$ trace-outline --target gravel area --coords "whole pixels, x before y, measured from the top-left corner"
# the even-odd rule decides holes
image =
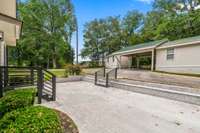
[[[68,114],[75,122],[79,129],[80,133],[200,133],[200,106],[193,105],[171,100],[161,98],[152,96],[135,93],[118,89],[112,88],[107,88],[95,86],[91,83],[82,81],[78,82],[57,83],[57,102],[51,102],[43,103],[43,105],[53,108],[58,109]]]

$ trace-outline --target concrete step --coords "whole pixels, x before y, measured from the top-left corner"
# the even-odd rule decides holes
[[[82,78],[83,81],[87,81],[88,82],[94,83],[94,79],[95,81],[94,76],[86,76]],[[106,80],[103,78],[99,79],[98,78],[97,85],[105,87],[106,85]]]
[[[200,94],[198,93],[193,93],[184,91],[168,89],[169,88],[164,88],[147,85],[139,84],[127,83],[123,81],[118,80],[116,81],[113,80],[109,82],[109,86],[112,87],[125,90],[134,92],[139,93],[151,95],[166,98],[168,99],[180,101],[192,104],[200,105]],[[85,81],[92,82],[94,83],[94,77],[90,76],[86,76],[82,79]]]

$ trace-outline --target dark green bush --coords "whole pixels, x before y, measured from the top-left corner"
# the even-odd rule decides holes
[[[90,61],[89,64],[89,68],[96,68],[101,67],[99,63],[99,61]]]
[[[24,108],[24,107],[33,105],[35,96],[36,94],[36,89],[30,89],[26,88],[28,89],[21,89],[9,91],[5,94],[5,96],[0,99],[0,118],[6,113],[19,108]]]
[[[12,133],[58,133],[62,132],[62,129],[60,121],[57,113],[53,110],[45,107],[37,106],[31,106],[33,107],[29,107],[25,108],[16,110],[6,114],[4,116],[0,121],[0,129],[3,131],[1,132]]]

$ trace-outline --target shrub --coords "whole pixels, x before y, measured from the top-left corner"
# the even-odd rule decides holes
[[[67,68],[65,70],[65,74],[66,76],[71,75],[80,75],[80,74],[82,70],[81,66],[79,65],[68,65],[64,68]]]
[[[5,114],[3,118],[0,121],[0,130],[1,128],[2,132],[13,133],[45,133],[43,132],[50,133],[58,133],[62,132],[62,129],[60,121],[57,113],[53,110],[45,107],[39,106],[32,106],[30,107],[24,108],[22,109],[18,109],[9,113]]]
[[[89,68],[95,68],[102,67],[102,65],[100,65],[99,61],[90,61],[89,64]]]
[[[19,108],[24,108],[24,107],[33,105],[35,96],[36,94],[36,90],[34,89],[18,89],[20,90],[16,90],[8,91],[5,96],[0,99],[0,118],[6,113]]]
[[[73,73],[77,75],[80,75],[81,71],[81,67],[78,65],[74,65],[73,68]]]

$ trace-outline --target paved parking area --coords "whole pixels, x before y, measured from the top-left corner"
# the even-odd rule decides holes
[[[131,92],[113,88],[106,88],[95,86],[91,83],[80,81],[82,82],[75,82],[61,83],[57,84],[57,101],[55,102],[44,103],[44,105],[53,108],[55,108],[67,113],[74,121],[77,125],[79,129],[80,133],[200,133],[200,106],[193,105],[161,98]]]
[[[135,81],[142,81],[150,83],[155,83],[171,85],[181,86],[194,88],[196,89],[200,89],[200,84],[199,86],[200,81],[200,77],[195,77],[179,75],[171,74],[162,73],[147,71],[137,70],[119,69],[118,72],[118,78],[127,79],[129,79]]]

